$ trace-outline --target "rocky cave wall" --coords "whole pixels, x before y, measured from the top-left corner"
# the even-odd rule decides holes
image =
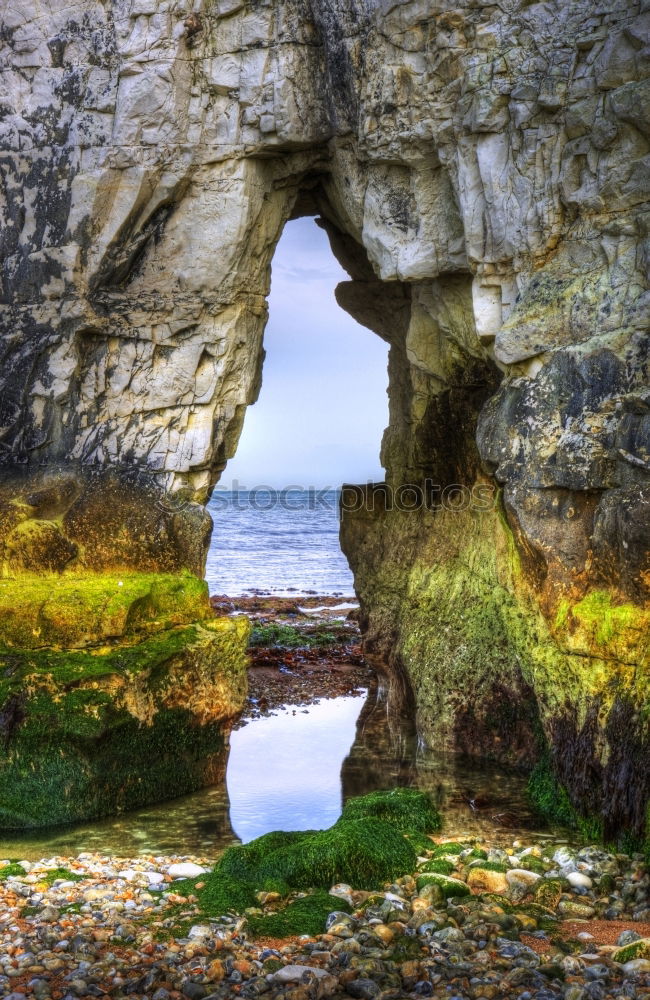
[[[390,488],[461,485],[473,498],[459,509],[392,510],[383,489],[343,521],[342,536],[360,595],[367,652],[390,679],[395,701],[415,711],[421,736],[470,753],[529,764],[540,759],[538,798],[569,797],[581,816],[641,833],[648,790],[647,755],[649,476],[647,348],[650,10],[645,0],[486,4],[419,0],[123,0],[42,6],[28,0],[2,14],[2,348],[0,372],[0,500],[5,642],[18,649],[11,581],[146,573],[201,574],[211,525],[202,505],[236,445],[246,407],[258,393],[271,259],[285,220],[317,212],[351,278],[336,290],[340,304],[390,343],[390,421],[381,450]],[[84,633],[89,644],[111,629]]]

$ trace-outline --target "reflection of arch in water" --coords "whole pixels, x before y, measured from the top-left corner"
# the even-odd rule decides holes
[[[386,690],[381,681],[376,680],[369,689],[367,698],[358,720],[355,740],[342,766],[341,777],[343,803],[352,797],[375,790],[403,786],[410,786],[416,783],[416,760],[417,738],[414,726],[405,727],[402,718],[396,721],[390,719]]]

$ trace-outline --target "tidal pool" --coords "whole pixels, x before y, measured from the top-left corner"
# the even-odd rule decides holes
[[[388,719],[380,688],[358,695],[325,700],[308,707],[289,706],[276,713],[249,722],[232,733],[222,761],[222,781],[187,796],[105,820],[0,837],[0,856],[31,860],[56,855],[69,857],[85,852],[125,857],[177,854],[215,857],[229,844],[247,841],[275,829],[296,830],[328,827],[338,818],[344,800],[376,789],[410,785],[429,791],[444,816],[443,837],[480,839],[509,845],[517,837],[533,840],[570,838],[570,833],[557,827],[547,828],[529,810],[525,794],[526,776],[489,765],[481,766],[452,755],[444,755],[418,747],[412,731]]]

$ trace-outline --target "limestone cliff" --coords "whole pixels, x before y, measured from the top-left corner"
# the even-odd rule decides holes
[[[341,305],[390,343],[390,424],[382,445],[388,485],[424,488],[499,486],[496,507],[467,504],[462,511],[390,511],[382,501],[345,519],[342,533],[362,601],[367,645],[405,703],[414,695],[422,734],[471,752],[528,760],[549,746],[557,773],[582,812],[640,832],[647,791],[647,715],[641,705],[647,680],[649,413],[647,373],[650,17],[647,0],[483,4],[442,0],[91,0],[47,7],[28,0],[3,13],[3,213],[0,520],[4,574],[83,574],[128,569],[200,573],[211,526],[201,506],[235,448],[245,409],[258,393],[271,258],[286,219],[318,213],[350,278],[336,292]]]

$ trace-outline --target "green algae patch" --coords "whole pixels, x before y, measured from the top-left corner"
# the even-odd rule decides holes
[[[325,830],[269,833],[245,845],[229,847],[211,873],[196,878],[173,883],[173,891],[182,895],[197,894],[202,914],[216,918],[231,912],[241,913],[255,905],[258,891],[274,891],[285,897],[292,892],[309,890],[311,894],[303,900],[294,901],[276,915],[278,928],[302,928],[285,933],[315,933],[323,929],[324,919],[331,910],[345,909],[343,902],[328,895],[327,890],[338,881],[348,883],[356,888],[370,890],[382,889],[390,880],[414,870],[417,858],[402,826],[409,811],[394,809],[395,800],[390,791],[371,794],[349,802],[354,818],[341,817],[333,826]],[[249,928],[260,935],[281,936],[280,930],[272,932],[268,915],[259,918],[252,914],[249,918]],[[382,798],[391,804],[392,822],[372,814],[379,808]],[[418,798],[420,821],[425,814],[425,803]],[[415,806],[411,800],[411,816]]]
[[[27,576],[0,580],[0,641],[5,647],[27,649],[46,647],[70,648],[81,647],[119,638],[166,630],[172,627],[213,617],[208,598],[207,583],[191,574],[143,574],[125,573],[121,574],[90,574],[81,577],[55,576]]]
[[[435,858],[428,861],[419,867],[419,872],[423,874],[430,873],[449,875],[453,872],[455,867],[453,863],[442,858],[438,859]]]
[[[613,961],[618,963],[623,964],[636,959],[650,959],[650,938],[642,938],[616,950],[611,956]]]
[[[71,650],[0,648],[0,714],[4,744],[0,749],[0,829],[28,829],[103,817],[194,791],[212,781],[225,762],[224,735],[227,723],[244,707],[246,688],[248,622],[242,618],[214,618],[148,635],[142,641]]]
[[[282,938],[296,935],[307,934],[313,936],[324,932],[328,915],[333,912],[350,912],[351,908],[345,901],[321,889],[293,901],[277,912],[259,916],[249,916],[248,921],[249,932],[256,937],[265,937]]]
[[[404,831],[424,833],[434,832],[441,828],[442,822],[440,815],[427,794],[416,789],[408,788],[397,788],[387,791],[372,792],[362,797],[350,800],[343,808],[341,821],[372,817],[394,824]]]
[[[251,647],[277,647],[288,649],[325,647],[349,638],[346,634],[336,633],[332,630],[327,628],[297,628],[293,626],[279,623],[272,623],[263,625],[255,625],[252,631],[250,642]]]
[[[26,874],[25,869],[20,865],[16,863],[10,863],[10,864],[0,868],[0,880],[4,881],[8,878],[13,877],[24,877]]]
[[[448,842],[434,846],[433,857],[443,857],[447,856],[452,857],[458,857],[463,851],[467,849],[469,845],[456,842]]]
[[[62,824],[113,815],[197,790],[210,780],[219,757],[224,754],[224,734],[220,724],[199,726],[188,711],[158,711],[151,726],[142,725],[126,713],[117,714],[98,738],[78,732],[65,736],[54,727],[48,735],[37,722],[23,727],[8,756],[0,767],[0,829],[13,830]]]
[[[259,873],[263,883],[269,880],[281,880],[296,888],[304,889],[313,887],[328,888],[336,882],[345,882],[362,889],[379,889],[387,881],[415,867],[416,855],[412,847],[393,825],[377,819],[365,818],[354,820],[340,820],[332,828],[307,836],[295,845],[279,849],[261,863]]]
[[[601,841],[603,837],[603,823],[599,817],[586,817],[581,815],[571,802],[567,791],[555,775],[549,754],[545,753],[532,771],[527,786],[528,797],[535,810],[548,821],[555,822],[578,830],[585,841]]]
[[[467,884],[459,879],[452,878],[443,874],[431,873],[418,875],[416,882],[418,892],[427,886],[432,885],[439,887],[446,898],[462,897],[470,894],[470,890]]]
[[[478,859],[471,864],[469,868],[470,871],[484,871],[489,872],[504,873],[509,870],[507,865],[497,862],[491,862],[486,860]]]
[[[465,850],[463,853],[463,863],[469,863],[475,860],[487,860],[488,856],[487,852],[479,848],[473,848],[470,850]]]
[[[614,604],[610,592],[595,590],[586,595],[582,600],[572,606],[564,601],[558,610],[555,622],[556,627],[565,631],[564,641],[570,650],[589,651],[594,655],[603,655],[605,649],[609,648],[609,655],[631,662],[637,655],[642,661],[647,659],[650,646],[650,612],[631,603]]]
[[[78,882],[91,877],[88,875],[83,875],[63,867],[56,868],[47,870],[42,877],[39,875],[39,883],[44,883],[50,887],[58,880],[63,880],[73,882]]]

